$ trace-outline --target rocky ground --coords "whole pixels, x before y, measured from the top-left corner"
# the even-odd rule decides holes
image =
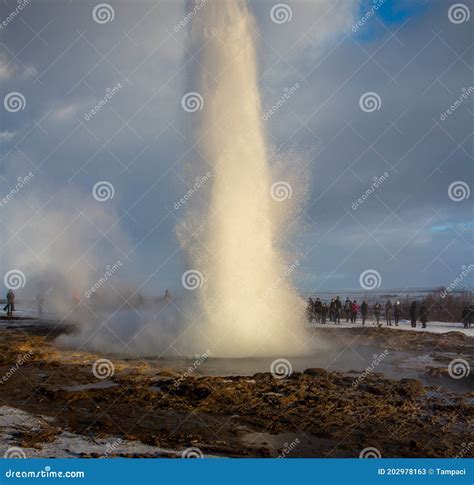
[[[412,379],[390,380],[374,371],[356,382],[357,376],[316,368],[294,373],[283,379],[277,379],[269,373],[259,373],[252,376],[213,377],[200,375],[196,372],[186,376],[148,361],[113,359],[114,374],[104,379],[97,378],[92,371],[93,362],[104,356],[58,348],[52,343],[59,332],[69,331],[22,321],[21,329],[16,323],[0,329],[0,441],[7,447],[18,446],[29,456],[181,456],[182,452],[221,456],[274,456],[357,457],[366,448],[376,448],[383,457],[436,457],[473,456],[472,435],[474,420],[472,374],[464,377],[464,392],[450,391],[443,387],[443,379],[451,379],[442,365],[432,369],[439,381],[439,387],[424,387],[420,381]],[[385,329],[328,329],[316,330],[341,346],[358,339],[360,344],[395,350],[427,350],[444,355],[461,355],[472,362],[474,339],[457,332],[442,334],[395,332]]]

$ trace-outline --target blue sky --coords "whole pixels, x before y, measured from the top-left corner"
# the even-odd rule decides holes
[[[472,19],[454,24],[449,18],[450,1],[385,1],[356,33],[352,28],[373,6],[374,2],[290,1],[291,20],[277,25],[269,14],[276,1],[249,2],[260,33],[257,40],[263,111],[273,107],[288,89],[298,83],[299,89],[264,123],[275,158],[295,158],[293,169],[306,179],[310,190],[299,216],[302,230],[285,247],[303,259],[295,278],[302,290],[358,288],[361,271],[377,269],[385,288],[448,285],[473,258],[472,197],[454,201],[449,195],[449,185],[461,181],[470,191],[473,179],[472,95],[461,96],[473,83]],[[131,284],[138,281],[149,294],[178,288],[187,261],[176,239],[175,227],[183,221],[186,208],[173,207],[195,183],[189,169],[195,155],[189,130],[190,116],[180,104],[192,71],[187,64],[187,27],[174,29],[189,12],[190,3],[173,1],[111,1],[113,20],[102,24],[94,21],[92,13],[97,2],[40,1],[31,2],[0,31],[0,84],[2,101],[9,93],[22,93],[26,102],[24,109],[13,113],[2,108],[0,119],[0,191],[3,197],[14,191],[15,195],[0,208],[3,227],[1,273],[18,266],[35,281],[48,266],[60,272],[77,271],[78,288],[104,272],[106,265],[121,259],[127,263],[116,278]],[[100,203],[91,195],[95,183],[107,180],[114,188],[114,198]],[[364,93],[376,93],[380,100],[380,108],[369,112],[360,109]],[[353,205],[386,171],[390,176],[354,210]],[[8,19],[18,3],[7,1],[0,4],[0,19]],[[100,110],[87,120],[86,116],[110,91],[114,92]],[[35,176],[17,191],[18,178],[31,172]],[[440,116],[457,103],[457,107],[443,121]],[[463,3],[471,14],[474,8],[471,1]]]

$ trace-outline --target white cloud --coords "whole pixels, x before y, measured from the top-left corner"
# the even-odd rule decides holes
[[[17,132],[15,131],[11,131],[5,130],[7,131],[0,131],[0,143],[4,142],[8,142],[10,141],[16,136]]]
[[[51,117],[56,121],[68,121],[74,118],[74,116],[81,108],[81,103],[70,103],[72,104],[63,105],[57,108],[52,112]]]

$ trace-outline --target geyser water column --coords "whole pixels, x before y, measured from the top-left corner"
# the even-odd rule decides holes
[[[238,0],[208,1],[193,21],[190,40],[194,51],[198,50],[199,69],[193,76],[194,88],[202,97],[204,104],[200,113],[195,135],[203,161],[212,167],[210,194],[207,204],[199,214],[195,212],[188,215],[189,226],[203,224],[203,230],[192,241],[185,241],[193,267],[204,275],[205,281],[199,291],[199,301],[203,314],[203,322],[197,325],[196,339],[208,339],[202,348],[209,348],[214,356],[233,357],[256,356],[287,356],[304,352],[307,340],[304,324],[304,302],[291,285],[292,269],[297,267],[294,259],[286,261],[276,245],[283,233],[281,211],[290,211],[291,198],[279,202],[271,190],[273,182],[262,123],[262,111],[258,85],[253,19],[245,3]]]

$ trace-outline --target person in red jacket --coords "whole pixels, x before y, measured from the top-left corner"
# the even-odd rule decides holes
[[[360,309],[360,306],[358,305],[356,300],[355,299],[352,303],[351,308],[351,321],[352,323],[356,323],[357,315]]]

